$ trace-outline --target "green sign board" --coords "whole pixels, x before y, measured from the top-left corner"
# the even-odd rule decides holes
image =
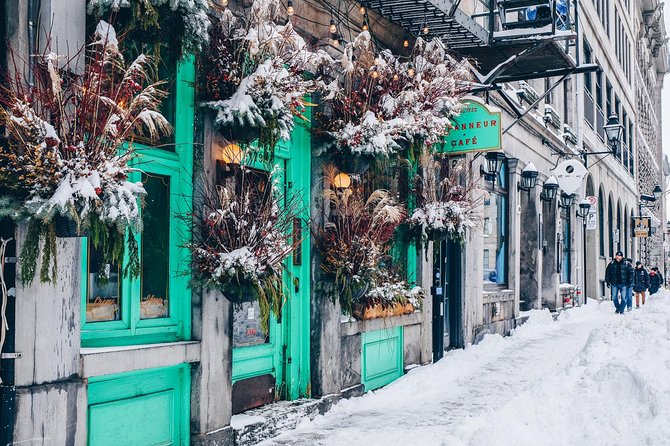
[[[463,99],[461,113],[453,119],[453,127],[444,139],[444,143],[438,148],[439,152],[447,154],[459,154],[471,152],[498,150],[502,149],[502,113],[491,109],[477,99],[473,98]]]

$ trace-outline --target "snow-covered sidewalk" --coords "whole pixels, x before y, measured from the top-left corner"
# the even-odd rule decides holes
[[[670,291],[651,296],[645,306],[624,315],[615,314],[611,302],[598,303],[591,301],[587,306],[566,311],[554,323],[548,311],[533,311],[529,320],[508,337],[489,335],[478,345],[450,352],[437,364],[416,369],[391,385],[362,397],[341,402],[327,414],[262,444],[269,445],[422,445],[460,446],[465,445],[542,445],[670,445]]]

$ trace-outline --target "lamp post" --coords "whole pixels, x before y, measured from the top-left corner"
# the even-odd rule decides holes
[[[577,211],[577,216],[582,219],[582,223],[583,229],[582,233],[583,241],[583,277],[582,292],[584,296],[584,304],[587,304],[586,286],[587,280],[587,274],[586,270],[587,260],[587,242],[586,235],[587,217],[591,206],[588,200],[585,199],[580,202]]]
[[[656,185],[653,190],[651,195],[646,194],[642,194],[639,196],[638,207],[639,213],[638,218],[642,219],[642,208],[651,208],[655,206],[655,202],[660,199],[663,194],[662,188],[658,185]],[[639,237],[638,250],[639,248],[639,260],[642,260],[642,237]],[[645,264],[647,259],[643,259]]]

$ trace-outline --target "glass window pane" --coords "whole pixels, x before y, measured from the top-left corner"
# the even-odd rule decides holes
[[[506,203],[507,198],[505,195],[493,194],[489,199],[484,201],[484,219],[485,223],[484,246],[484,269],[483,280],[485,284],[506,284],[507,261],[506,248],[507,216]],[[490,257],[493,252],[495,257]]]
[[[93,247],[93,243],[89,240],[88,247],[88,257],[86,315],[86,322],[94,322],[120,320],[121,316],[120,306],[121,290],[121,272],[118,264],[103,263],[103,261],[100,250]]]
[[[244,347],[268,343],[270,339],[262,332],[260,308],[257,300],[253,302],[245,302],[233,305],[233,347]]]
[[[144,227],[142,235],[141,252],[141,289],[140,318],[145,319],[168,317],[169,254],[170,208],[170,177],[158,175],[149,175],[143,174],[143,183],[147,193],[145,206],[143,210],[143,221]]]

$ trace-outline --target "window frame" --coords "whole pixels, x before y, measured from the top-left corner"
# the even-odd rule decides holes
[[[490,193],[490,200],[497,199],[496,195],[502,198],[504,209],[496,209],[496,215],[502,217],[504,221],[501,223],[500,221],[496,222],[497,234],[500,238],[499,242],[496,246],[493,258],[497,265],[497,260],[498,248],[502,243],[502,257],[503,261],[502,274],[504,280],[499,283],[495,283],[487,282],[482,278],[484,289],[486,291],[492,291],[506,289],[509,285],[509,246],[510,224],[509,187],[509,169],[507,161],[504,161],[495,183],[494,189]],[[484,248],[482,248],[481,257],[483,262]],[[487,237],[492,237],[492,233]],[[499,207],[500,203],[495,205]]]
[[[191,306],[190,275],[187,269],[189,255],[184,239],[190,237],[190,229],[187,223],[177,216],[187,214],[191,210],[193,158],[193,127],[195,108],[195,57],[186,55],[177,62],[176,79],[174,83],[176,104],[174,134],[174,151],[133,143],[138,156],[133,164],[148,174],[162,175],[170,178],[170,210],[169,252],[168,317],[144,320],[140,318],[141,276],[121,279],[120,320],[86,322],[86,305],[88,298],[88,238],[83,238],[81,250],[81,341],[83,347],[97,347],[180,341],[191,339]],[[141,181],[141,172],[134,172],[131,176],[131,181]],[[137,234],[137,240],[141,258],[142,234]]]

